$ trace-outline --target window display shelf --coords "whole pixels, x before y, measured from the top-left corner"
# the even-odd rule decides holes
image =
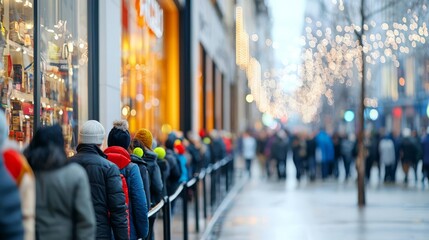
[[[15,99],[19,100],[23,102],[29,102],[33,103],[34,101],[34,95],[31,93],[25,93],[17,90],[13,90],[11,95],[11,99]],[[41,103],[47,104],[51,104],[52,102],[48,98],[44,97],[41,98]]]
[[[7,43],[8,43],[10,47],[12,47],[14,51],[18,51],[15,49],[21,49],[22,53],[23,52],[25,51],[28,56],[33,57],[34,57],[33,50],[33,49],[23,46],[9,39],[8,38]]]
[[[19,100],[23,102],[33,102],[34,99],[33,94],[29,93],[25,93],[14,89],[12,92],[11,97],[11,99],[15,99]]]

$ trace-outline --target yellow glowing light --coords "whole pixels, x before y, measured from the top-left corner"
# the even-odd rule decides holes
[[[254,100],[253,96],[251,94],[247,94],[249,95],[246,95],[246,100],[248,103],[252,103]]]

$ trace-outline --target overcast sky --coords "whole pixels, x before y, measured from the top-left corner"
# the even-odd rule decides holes
[[[273,19],[273,27],[272,32],[274,41],[278,47],[276,54],[278,60],[284,63],[286,59],[288,63],[296,63],[299,59],[300,47],[297,43],[297,40],[302,33],[302,29],[304,20],[305,4],[306,0],[269,0],[269,2]]]

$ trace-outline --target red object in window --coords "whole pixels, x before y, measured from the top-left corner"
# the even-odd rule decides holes
[[[402,108],[400,107],[395,107],[392,111],[393,117],[397,118],[401,118],[402,116]]]
[[[30,116],[34,115],[34,108],[33,104],[24,102],[22,104],[23,113],[26,115],[32,115]]]

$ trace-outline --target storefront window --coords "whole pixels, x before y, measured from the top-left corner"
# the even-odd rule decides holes
[[[142,127],[150,129],[155,136],[159,137],[162,131],[166,132],[171,129],[179,129],[179,65],[178,14],[174,1],[170,0],[159,3],[155,0],[142,1],[122,0],[122,62],[121,97],[122,117],[128,121],[132,134]]]
[[[1,18],[0,27],[0,52],[2,56],[0,60],[1,105],[6,115],[7,121],[9,125],[9,137],[23,144],[28,143],[32,137],[34,120],[33,93],[33,22],[33,1],[26,0],[18,1],[12,1],[2,0],[0,3]]]
[[[78,125],[88,119],[88,41],[87,2],[78,0],[69,0],[65,1],[53,0],[39,0],[40,8],[40,24],[41,83],[41,124],[44,125],[60,124],[63,128],[66,145],[69,155],[77,144],[77,137]]]

